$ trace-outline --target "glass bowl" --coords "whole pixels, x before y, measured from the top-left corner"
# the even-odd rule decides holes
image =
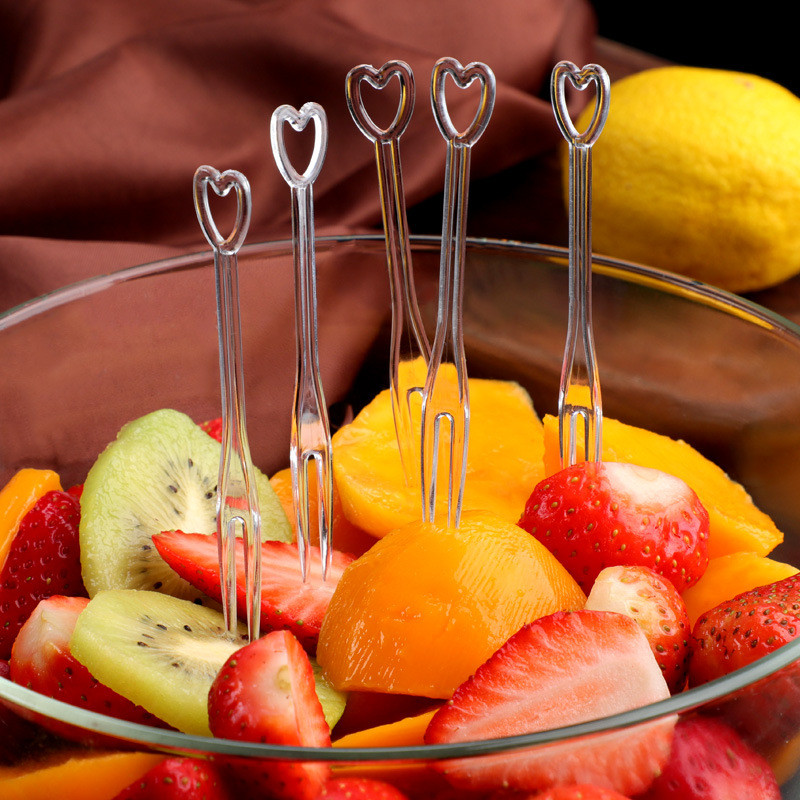
[[[785,534],[785,541],[772,556],[800,565],[800,458],[800,327],[742,298],[662,271],[595,256],[593,288],[595,333],[605,415],[688,441],[741,482]],[[5,483],[21,466],[48,467],[60,473],[64,486],[81,482],[93,460],[124,422],[160,407],[176,407],[199,421],[220,415],[213,265],[210,251],[122,270],[71,285],[0,315],[0,362],[5,366],[0,392],[0,482]],[[582,759],[596,746],[632,732],[633,737],[673,715],[746,713],[745,737],[772,764],[787,797],[800,796],[800,709],[793,669],[800,666],[800,639],[726,677],[638,710],[565,728],[502,739],[425,747],[315,750],[214,740],[128,723],[51,700],[0,678],[0,697],[6,705],[72,725],[74,732],[103,735],[101,745],[204,756],[332,762],[335,771],[388,778],[412,796],[433,797],[447,782],[432,765],[456,758],[513,764],[515,758]],[[556,247],[473,239],[468,244],[465,278],[464,325],[469,375],[518,380],[529,392],[540,415],[555,412],[567,314],[566,252]],[[318,239],[320,358],[332,425],[338,426],[388,384],[389,292],[382,236],[332,236]],[[290,241],[248,245],[239,254],[249,437],[255,462],[268,474],[288,465],[291,402],[295,369],[292,253]],[[434,320],[440,242],[434,237],[414,237],[412,248],[417,287],[427,324]]]

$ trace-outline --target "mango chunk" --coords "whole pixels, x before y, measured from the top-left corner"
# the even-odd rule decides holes
[[[783,536],[770,517],[758,508],[742,485],[734,481],[720,468],[687,443],[609,418],[603,418],[602,460],[626,462],[658,469],[681,478],[695,491],[708,511],[710,520],[709,557],[714,558],[736,552],[751,552],[764,557],[783,541]],[[546,415],[543,421],[544,431],[544,463],[546,475],[550,475],[560,470],[560,457],[558,441],[558,419],[551,415]]]
[[[491,511],[507,521],[516,523],[533,486],[544,478],[542,426],[527,392],[516,383],[496,380],[469,379],[470,405],[469,447],[463,509]],[[407,483],[395,434],[389,389],[377,395],[356,417],[333,436],[334,478],[344,514],[352,524],[376,537],[381,537],[393,530],[421,518],[422,505],[418,465],[414,464],[412,479]],[[456,397],[455,367],[445,363],[441,377],[445,390]],[[418,361],[401,365],[404,370],[413,370],[414,385],[425,385],[424,363]],[[447,482],[443,467],[439,474],[438,507],[444,507]],[[414,430],[420,430],[420,408],[415,408]],[[447,431],[440,453],[446,452],[450,437]],[[411,452],[419,453],[418,437]]]

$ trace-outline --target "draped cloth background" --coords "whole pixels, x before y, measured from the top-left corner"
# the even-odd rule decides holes
[[[381,229],[373,146],[356,129],[345,105],[344,82],[348,69],[363,62],[379,66],[392,58],[407,60],[416,74],[417,99],[414,117],[400,144],[411,233],[439,233],[445,144],[434,123],[429,102],[430,73],[435,60],[447,54],[465,63],[478,59],[492,66],[498,81],[497,105],[487,132],[474,149],[469,234],[560,242],[565,232],[554,152],[560,140],[548,99],[551,67],[564,57],[580,65],[595,59],[595,18],[586,0],[495,0],[491,3],[465,3],[461,0],[405,0],[397,4],[347,0],[85,0],[0,0],[0,310],[76,279],[168,255],[205,248],[190,197],[193,172],[202,164],[241,170],[253,186],[253,219],[248,242],[291,235],[289,190],[274,165],[268,135],[269,118],[276,106],[316,100],[324,106],[331,126],[328,156],[315,188],[317,232]],[[450,82],[449,104],[464,106],[471,117],[477,93],[457,91]],[[378,118],[383,97],[366,88],[365,101]],[[575,92],[571,100],[580,105],[585,99]]]

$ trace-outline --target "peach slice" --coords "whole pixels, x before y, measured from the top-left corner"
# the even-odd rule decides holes
[[[444,524],[414,522],[384,537],[345,570],[332,597],[320,634],[316,657],[326,676],[338,690],[378,691],[445,699],[514,633],[525,624],[555,611],[583,608],[585,596],[575,581],[545,547],[522,529],[489,512],[464,512],[459,528],[447,528]]]
[[[713,558],[735,552],[746,551],[765,556],[783,541],[783,536],[769,516],[757,508],[743,486],[733,480],[720,468],[687,443],[606,417],[603,421],[603,435],[602,458],[608,461],[621,461],[662,470],[683,479],[697,494],[709,513],[710,526],[709,541],[709,557]],[[557,418],[548,414],[544,419],[544,462],[546,474],[550,475],[560,469]]]
[[[424,745],[424,734],[431,719],[435,713],[435,709],[382,725],[348,734],[333,742],[333,747],[347,748],[392,747]]]
[[[42,761],[38,760],[11,767],[0,767],[0,796],[5,800],[43,800],[54,797],[60,800],[110,800],[165,758],[163,754],[139,752],[100,752],[72,749],[64,751],[59,751]]]
[[[516,383],[470,378],[470,424],[464,509],[491,511],[510,522],[517,522],[533,486],[544,477],[542,425],[525,390]],[[422,507],[418,465],[414,465],[413,479],[406,483],[394,429],[390,392],[386,390],[377,395],[352,421],[333,436],[335,480],[345,516],[357,527],[378,538],[407,523],[420,519]],[[442,366],[443,391],[456,392],[455,369],[451,363]],[[413,371],[414,385],[424,385],[425,373],[423,362],[417,361],[401,367]],[[443,464],[438,477],[439,499],[444,507],[447,483]],[[417,406],[414,430],[420,429],[420,410]],[[448,431],[444,437],[443,453],[449,442]],[[412,452],[419,453],[418,439]]]

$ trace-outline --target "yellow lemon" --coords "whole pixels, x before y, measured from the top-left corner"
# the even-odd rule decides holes
[[[641,71],[611,84],[609,118],[593,149],[593,251],[680,273],[737,293],[773,286],[800,271],[800,99],[782,86],[754,75],[714,69],[672,66]],[[584,130],[595,107],[591,101],[576,123],[577,130]]]

